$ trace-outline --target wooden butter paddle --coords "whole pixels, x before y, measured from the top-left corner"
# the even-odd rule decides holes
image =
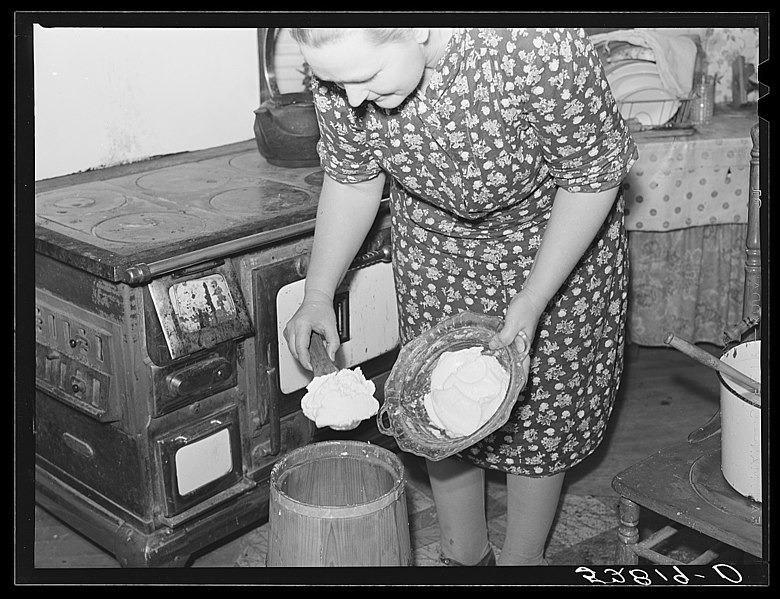
[[[310,359],[314,376],[322,376],[333,373],[338,371],[339,369],[328,355],[325,346],[325,342],[321,335],[312,331],[309,348]]]
[[[706,366],[714,369],[744,386],[759,394],[761,393],[761,384],[714,356],[670,332],[667,336],[664,342]]]
[[[315,377],[328,375],[339,371],[340,370],[331,359],[327,353],[324,340],[320,334],[312,331],[309,348],[310,359],[312,367],[312,371]],[[355,429],[360,423],[360,419],[349,424],[342,426],[330,425],[330,429],[341,431],[347,431]]]

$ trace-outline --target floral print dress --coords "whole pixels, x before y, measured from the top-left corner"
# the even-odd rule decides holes
[[[391,177],[390,199],[394,270],[402,343],[406,343],[445,318],[465,310],[501,316],[528,275],[543,234],[557,188],[593,193],[618,186],[636,159],[636,149],[607,84],[597,55],[583,30],[557,29],[456,29],[426,88],[415,92],[396,109],[386,110],[369,103],[352,109],[338,87],[315,80],[313,87],[321,133],[319,148],[323,170],[341,183],[369,180],[383,170]],[[541,317],[532,345],[530,377],[506,425],[458,455],[482,467],[528,476],[548,476],[568,469],[592,453],[603,438],[622,374],[628,271],[622,197],[618,198],[595,240]]]

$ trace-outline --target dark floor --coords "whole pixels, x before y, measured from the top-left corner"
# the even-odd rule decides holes
[[[705,423],[719,408],[719,385],[715,372],[672,349],[630,346],[628,351],[625,375],[607,437],[597,452],[568,474],[558,512],[548,544],[547,556],[552,565],[575,564],[613,564],[617,530],[617,496],[611,487],[612,478],[619,472],[660,449],[686,439],[689,432]],[[114,558],[36,506],[35,519],[35,568],[118,568]],[[408,482],[407,493],[414,564],[420,566],[437,565],[438,541],[435,512],[421,458],[404,454]],[[268,527],[267,523],[195,557],[189,566],[196,568],[264,567]],[[503,540],[505,484],[498,474],[488,476],[488,513],[490,524],[490,539],[498,554]],[[708,541],[691,532],[675,550],[683,560],[685,551],[699,551],[698,544]],[[642,523],[647,526],[658,526],[651,513]],[[705,346],[706,350],[716,353],[718,348]]]

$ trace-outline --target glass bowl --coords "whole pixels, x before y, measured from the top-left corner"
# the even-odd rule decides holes
[[[436,461],[453,455],[474,444],[505,424],[527,380],[527,374],[522,365],[522,357],[513,344],[495,350],[489,349],[489,342],[502,327],[503,321],[498,317],[466,312],[461,312],[425,332],[402,348],[386,382],[384,402],[377,415],[377,426],[383,434],[394,437],[402,450]],[[481,345],[484,354],[493,355],[509,374],[510,380],[505,398],[491,418],[471,435],[453,437],[430,420],[423,401],[430,388],[430,376],[440,356],[446,351],[455,351]]]

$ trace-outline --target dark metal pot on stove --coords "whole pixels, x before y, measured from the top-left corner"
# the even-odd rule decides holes
[[[260,95],[261,105],[255,112],[254,132],[259,152],[272,164],[285,167],[310,167],[319,165],[319,157],[316,150],[320,135],[311,91],[288,93],[279,93],[273,62],[278,29],[261,27],[258,31],[258,42],[260,54]]]

